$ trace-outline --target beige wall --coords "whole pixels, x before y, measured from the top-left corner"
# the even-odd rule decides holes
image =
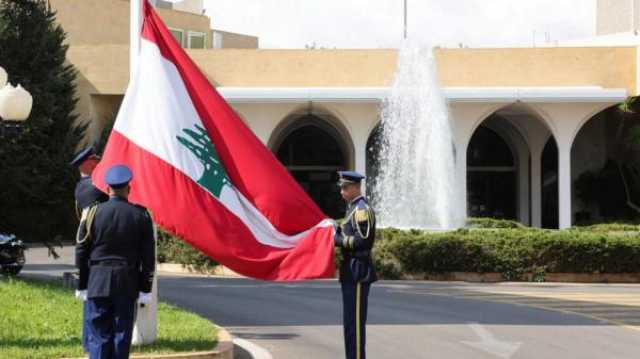
[[[392,50],[259,50],[224,49],[207,51],[192,51],[190,55],[216,85],[235,87],[256,87],[265,86],[288,87],[318,87],[385,86],[389,83],[396,67],[396,51]]]
[[[438,71],[441,84],[448,87],[539,86],[601,86],[605,88],[626,88],[631,96],[637,94],[636,83],[636,48],[536,48],[532,49],[449,49],[437,51]],[[189,54],[216,86],[237,87],[366,87],[389,86],[395,73],[397,52],[393,50],[256,50],[224,49],[220,50],[189,50]],[[128,80],[128,47],[121,45],[105,45],[101,46],[72,46],[68,53],[69,61],[75,65],[99,93],[122,94]]]
[[[440,81],[445,86],[601,86],[605,88],[626,88],[630,94],[637,94],[636,81],[636,48],[533,48],[511,49],[450,49],[437,51]]]
[[[222,44],[221,48],[232,49],[257,49],[259,46],[259,41],[258,37],[247,35],[240,34],[218,30],[211,30],[211,37],[213,40],[213,34],[216,33],[222,35]]]
[[[68,41],[70,45],[94,45],[117,44],[129,44],[129,1],[121,0],[50,0],[52,6],[57,12],[57,19],[68,35]],[[210,20],[207,16],[195,15],[190,13],[165,9],[156,9],[161,17],[169,27],[201,32],[208,34],[210,30]],[[211,46],[211,39],[207,36],[207,47]]]
[[[597,0],[596,33],[602,35],[614,33],[632,31],[638,29],[640,12],[640,0]]]

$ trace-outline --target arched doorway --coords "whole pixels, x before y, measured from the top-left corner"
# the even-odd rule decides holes
[[[640,100],[632,99],[623,105],[611,107],[602,111],[591,118],[581,127],[574,140],[571,149],[572,197],[572,211],[575,223],[579,225],[608,222],[640,222]]]
[[[278,158],[302,187],[329,217],[338,218],[344,216],[344,205],[337,186],[337,171],[349,169],[349,148],[340,131],[328,121],[314,114],[307,114],[292,119],[278,134],[276,140],[272,143],[271,148]]]
[[[517,216],[517,163],[512,149],[502,136],[492,129],[485,125],[481,125],[474,133],[467,149],[467,189],[468,215],[472,217],[486,217],[515,220]]]

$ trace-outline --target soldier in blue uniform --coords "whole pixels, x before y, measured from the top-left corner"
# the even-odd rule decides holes
[[[155,251],[152,221],[147,209],[127,202],[130,189],[129,183],[133,176],[129,168],[123,165],[115,165],[108,170],[105,176],[105,181],[109,187],[109,201],[91,207],[87,216],[85,225],[80,231],[76,248],[76,264],[80,271],[78,289],[80,296],[87,298],[89,326],[89,353],[91,359],[113,358],[118,359],[128,358],[131,343],[135,312],[136,298],[140,304],[150,303],[155,263]]]
[[[338,171],[341,195],[347,203],[346,216],[343,224],[336,228],[335,245],[342,248],[343,259],[340,268],[340,278],[343,301],[343,322],[346,359],[365,359],[366,324],[370,284],[378,280],[373,264],[371,252],[374,244],[376,227],[375,215],[372,209],[368,204],[361,191],[361,182],[365,177],[356,172],[350,171]]]
[[[100,159],[96,154],[92,147],[88,147],[79,152],[70,163],[71,166],[78,168],[81,177],[76,186],[75,191],[75,202],[76,214],[80,223],[80,227],[85,226],[84,221],[90,207],[98,203],[108,200],[108,196],[93,185],[91,178],[91,174],[98,163]],[[88,308],[86,303],[83,303],[83,310],[82,347],[88,353],[88,329],[87,312]]]

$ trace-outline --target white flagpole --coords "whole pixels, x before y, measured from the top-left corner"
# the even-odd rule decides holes
[[[136,303],[137,309],[136,321],[134,325],[132,340],[132,345],[140,345],[153,343],[157,337],[157,275],[154,274],[152,292],[152,302],[143,307]],[[143,17],[142,8],[142,4],[144,0],[130,0],[130,83],[133,79],[138,66],[141,41],[141,34]],[[154,239],[156,252],[157,254],[157,231],[154,224]]]
[[[142,0],[130,0],[130,81],[133,79],[137,66],[139,56],[141,40],[142,18]]]

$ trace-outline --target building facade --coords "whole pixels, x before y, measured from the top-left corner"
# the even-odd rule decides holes
[[[597,0],[596,25],[596,35],[606,35],[615,33],[632,32],[640,30],[640,0]]]
[[[639,93],[638,71],[639,53],[636,47],[489,49],[436,49],[438,76],[448,101],[456,148],[457,186],[466,194],[465,203],[469,215],[515,219],[527,225],[565,228],[583,219],[600,220],[604,212],[579,190],[585,174],[603,171],[609,162],[616,124],[604,117],[611,107]],[[327,214],[337,216],[340,212],[339,195],[334,184],[336,170],[351,169],[370,174],[374,173],[380,110],[396,71],[398,52],[394,50],[317,50],[209,49],[188,49],[189,54],[250,128],[274,153]],[[69,61],[79,70],[78,87],[80,101],[77,109],[82,119],[91,123],[88,141],[95,141],[104,124],[117,110],[128,82],[127,16],[123,16],[113,34],[89,34],[63,6],[77,6],[77,1],[51,0],[59,5],[59,18],[70,37]],[[206,32],[210,21],[201,15],[158,9],[169,27]],[[630,166],[628,178],[636,179],[611,190],[626,194],[626,199],[637,200],[640,172]],[[87,3],[129,7],[123,0],[83,0]],[[630,151],[640,155],[637,145]]]

